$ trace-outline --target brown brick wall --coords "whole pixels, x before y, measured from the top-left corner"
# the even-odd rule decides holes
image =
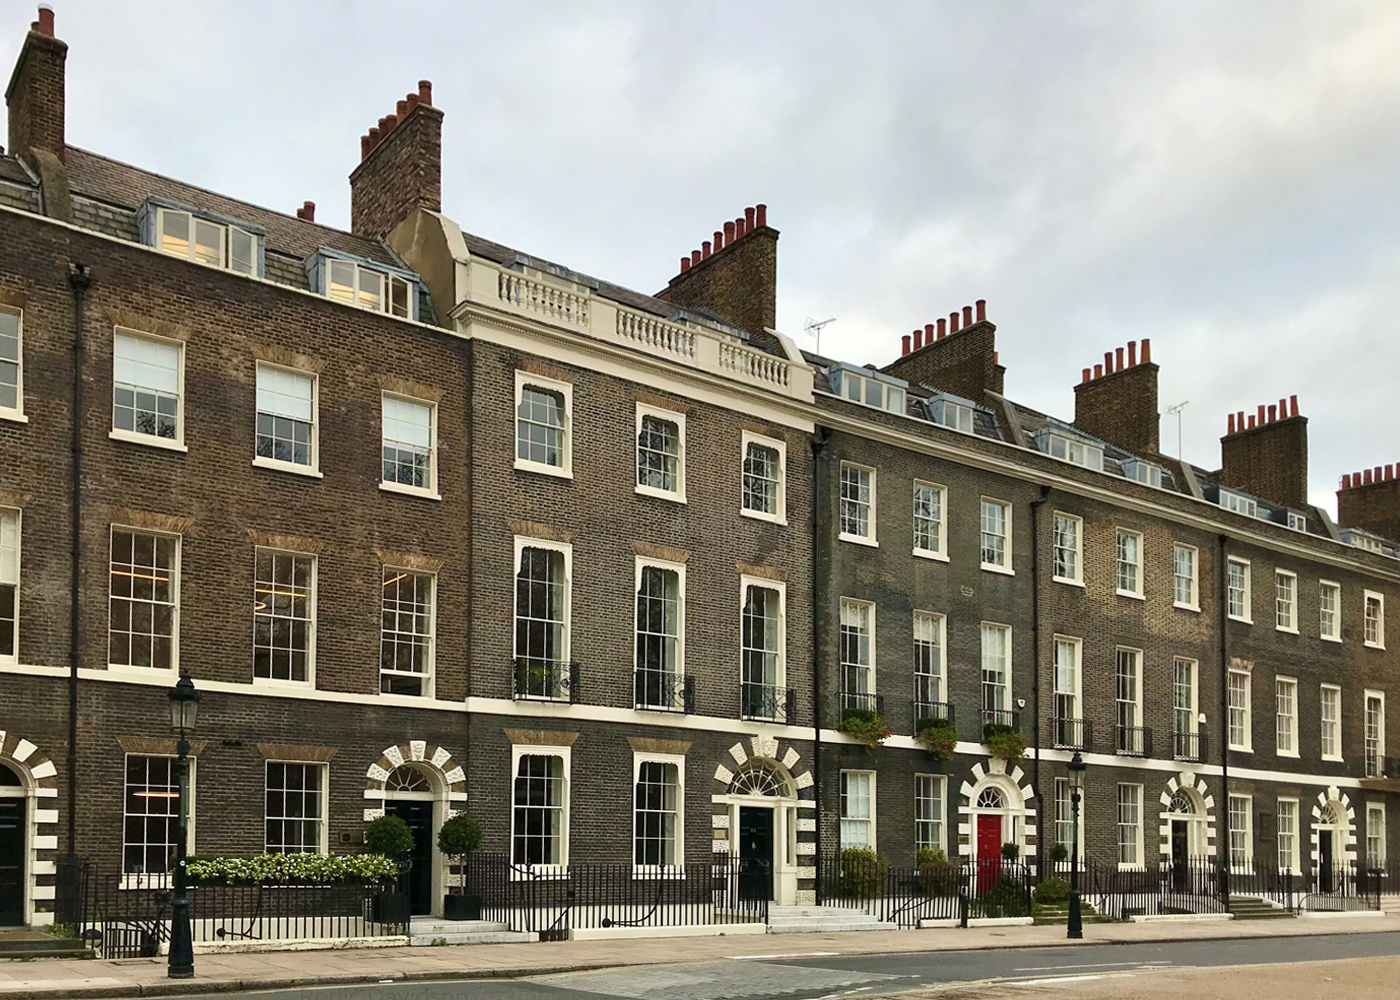
[[[24,155],[34,148],[45,150],[62,160],[65,154],[65,67],[67,44],[57,39],[31,31],[27,35],[7,93],[8,123],[8,148],[11,153]]]
[[[986,403],[986,391],[1002,393],[1005,369],[996,361],[995,324],[983,321],[964,328],[896,360],[882,369],[888,374],[959,396],[980,404]]]
[[[1373,483],[1359,485],[1354,483],[1351,487],[1337,491],[1339,523],[1342,528],[1353,527],[1361,528],[1393,540],[1400,539],[1400,479],[1379,479]]]
[[[441,211],[441,130],[443,113],[436,108],[420,103],[362,161],[350,175],[352,209],[352,232],[358,235],[382,238],[419,208],[435,212]]]
[[[1140,455],[1154,455],[1159,452],[1158,365],[1150,362],[1124,369],[1075,386],[1075,427],[1132,453]]]
[[[1221,439],[1222,459],[1221,481],[1228,486],[1234,486],[1267,500],[1297,508],[1305,508],[1308,504],[1307,477],[1308,470],[1307,417],[1291,416],[1240,431]]]
[[[766,225],[751,230],[744,236],[671,279],[666,289],[657,293],[657,297],[681,306],[708,309],[735,326],[759,334],[776,326],[776,248],[779,232]]]

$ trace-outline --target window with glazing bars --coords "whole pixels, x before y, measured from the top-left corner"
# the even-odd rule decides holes
[[[1008,568],[1007,537],[1007,505],[1003,503],[984,499],[981,503],[981,561],[983,565],[1004,568]]]
[[[937,486],[916,482],[913,488],[913,509],[914,549],[926,553],[942,554],[943,547],[944,499],[944,490]]]
[[[1231,558],[1227,563],[1227,610],[1229,617],[1248,621],[1250,617],[1249,594],[1248,564]]]
[[[1142,785],[1118,784],[1118,864],[1135,866],[1142,863],[1142,848],[1141,811]]]
[[[1077,518],[1057,514],[1054,519],[1053,536],[1054,577],[1058,579],[1078,582],[1080,578],[1080,533],[1083,522]]]
[[[123,871],[127,873],[146,873],[163,875],[169,872],[178,848],[179,784],[175,758],[170,757],[130,755],[126,758],[123,839]]]
[[[433,660],[435,579],[433,575],[385,567],[383,571],[380,680],[382,693],[419,696],[427,694]]]
[[[940,775],[916,774],[915,822],[916,826],[916,850],[933,849],[944,849],[944,777]]]
[[[641,866],[678,865],[677,828],[679,790],[678,768],[673,762],[643,761],[638,764],[638,773],[635,787],[634,850],[634,864]]]
[[[1340,622],[1339,618],[1340,596],[1340,586],[1334,583],[1323,581],[1319,586],[1320,634],[1322,638],[1333,639],[1340,639]]]
[[[843,599],[841,603],[841,617],[840,636],[841,640],[842,692],[846,695],[867,695],[872,693],[871,688],[872,653],[871,649],[872,617],[873,606],[865,603]]]
[[[1300,868],[1298,845],[1298,801],[1289,799],[1281,799],[1277,801],[1276,818],[1276,827],[1278,862],[1279,870],[1287,872],[1298,872]]]
[[[1365,702],[1364,737],[1367,777],[1384,777],[1383,757],[1385,750],[1385,738],[1384,700],[1376,695],[1367,695]]]
[[[19,510],[0,508],[0,659],[13,659],[17,657],[17,637],[20,557],[20,514]]]
[[[1320,696],[1320,717],[1321,753],[1324,758],[1339,758],[1341,754],[1340,732],[1341,722],[1341,690],[1334,686],[1322,685]]]
[[[741,675],[744,715],[755,718],[781,718],[786,710],[785,705],[779,695],[782,647],[781,620],[781,596],[777,590],[749,584],[745,589],[745,599],[741,614]]]
[[[1297,579],[1294,574],[1282,572],[1276,572],[1276,625],[1278,629],[1289,631],[1296,630],[1295,610],[1296,602],[1296,589]]]
[[[779,490],[781,479],[781,459],[777,449],[751,440],[747,445],[743,464],[742,505],[744,510],[775,516],[779,514]]]
[[[655,566],[643,566],[640,570],[636,602],[636,698],[638,707],[673,709],[680,707],[678,681],[680,674],[680,585],[678,571]]]
[[[913,620],[915,698],[917,703],[925,708],[930,705],[944,701],[944,676],[942,638],[942,616],[916,611]]]
[[[1383,599],[1380,595],[1367,593],[1364,599],[1364,642],[1368,645],[1378,647],[1384,647],[1383,608]]]
[[[565,408],[563,393],[529,385],[522,387],[517,413],[517,458],[543,465],[562,468],[564,464]]]
[[[1003,713],[1007,711],[1010,699],[1008,670],[1009,656],[1010,628],[1006,626],[983,624],[981,628],[981,648],[982,706],[984,713]],[[1000,717],[991,721],[1001,722]]]
[[[655,490],[672,493],[678,492],[679,484],[680,451],[681,447],[679,426],[676,422],[649,414],[643,415],[638,435],[637,460],[637,485]]]
[[[158,210],[159,222],[159,248],[164,252],[205,264],[251,275],[257,272],[257,236],[236,226],[222,224],[196,217],[188,212],[162,208]]]
[[[1119,592],[1134,595],[1142,595],[1142,536],[1135,532],[1119,530],[1117,534],[1117,588]]]
[[[113,342],[113,430],[171,441],[180,441],[181,347],[175,343],[117,333]]]
[[[1198,607],[1197,578],[1197,549],[1187,546],[1175,545],[1173,559],[1174,603],[1188,607]]]
[[[22,408],[22,381],[21,312],[0,307],[0,410],[19,412]]]
[[[840,776],[840,849],[873,847],[872,828],[873,821],[872,802],[872,774],[868,772],[842,770]]]
[[[433,405],[385,395],[382,402],[382,449],[383,481],[424,490],[432,490],[434,486],[433,439]]]
[[[1127,753],[1140,754],[1144,752],[1144,734],[1141,728],[1141,651],[1120,649],[1117,651],[1116,688],[1117,715],[1119,730],[1119,749]]]
[[[521,549],[516,579],[515,624],[515,656],[524,662],[529,690],[525,693],[539,697],[556,697],[560,685],[562,663],[566,654],[567,628],[565,614],[566,579],[564,553],[558,550],[526,546]]]
[[[1228,848],[1231,867],[1242,868],[1248,866],[1252,859],[1252,800],[1244,796],[1230,795],[1228,805]]]
[[[1054,708],[1056,724],[1055,741],[1060,746],[1079,746],[1081,742],[1079,694],[1080,690],[1080,643],[1071,639],[1057,637],[1054,641]]]
[[[326,293],[331,299],[373,311],[385,312],[401,318],[411,318],[414,285],[406,279],[348,261],[328,259]]]
[[[1198,724],[1196,685],[1196,665],[1194,661],[1176,657],[1173,669],[1173,720],[1174,732],[1180,736],[1196,733]],[[1179,742],[1177,751],[1179,755],[1196,750]]]
[[[323,764],[266,761],[266,826],[265,849],[269,854],[322,853],[324,768]]]
[[[314,586],[315,556],[258,548],[255,554],[254,633],[254,677],[267,679],[302,682],[308,680],[314,637]]]
[[[109,665],[140,667],[169,670],[174,668],[178,612],[177,566],[178,537],[114,527],[111,536],[110,588]]]
[[[1276,749],[1279,754],[1293,754],[1297,753],[1296,738],[1296,681],[1288,678],[1276,678]]]
[[[552,754],[522,754],[518,760],[513,792],[513,814],[512,859],[515,864],[532,865],[558,865],[564,863],[564,831],[565,775],[563,757]]]
[[[1231,748],[1250,750],[1252,746],[1250,716],[1250,676],[1247,672],[1231,670],[1228,676],[1228,740]]]
[[[256,457],[314,468],[315,377],[260,365],[257,371]]]
[[[843,463],[841,467],[841,501],[840,505],[841,533],[861,538],[869,538],[871,534],[871,470]]]

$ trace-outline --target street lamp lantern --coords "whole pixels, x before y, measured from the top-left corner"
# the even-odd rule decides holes
[[[1081,902],[1079,886],[1079,829],[1080,807],[1083,791],[1084,774],[1088,765],[1077,750],[1067,765],[1069,786],[1073,812],[1073,822],[1071,852],[1071,888],[1068,918],[1067,937],[1071,939],[1083,938]]]
[[[174,897],[172,901],[171,934],[168,961],[168,977],[173,978],[192,978],[194,974],[191,926],[186,874],[189,803],[189,760],[190,745],[186,736],[195,729],[200,695],[189,675],[182,675],[168,694],[171,725],[178,733],[177,754],[178,808],[177,844],[174,862]]]

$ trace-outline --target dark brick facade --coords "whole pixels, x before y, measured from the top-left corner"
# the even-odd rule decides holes
[[[1221,438],[1222,467],[1220,477],[1223,484],[1240,488],[1261,498],[1298,509],[1308,506],[1307,485],[1308,456],[1307,443],[1307,418],[1297,415],[1295,401],[1292,414],[1273,417],[1276,406],[1270,406],[1268,419],[1261,414],[1256,424],[1252,415],[1250,427],[1235,427],[1233,432]]]
[[[1000,365],[995,345],[995,325],[982,318],[960,329],[954,329],[945,336],[925,343],[923,347],[899,358],[882,369],[886,373],[982,404],[987,404],[986,392],[1003,393],[1005,367]]]
[[[1159,454],[1158,365],[1146,360],[1141,363],[1119,369],[1097,377],[1089,376],[1075,387],[1075,427],[1134,454],[1153,455]]]
[[[778,231],[764,224],[759,224],[719,250],[701,259],[672,278],[665,289],[657,293],[657,297],[683,307],[699,307],[707,309],[738,328],[760,335],[776,325],[777,255]]]
[[[1364,482],[1361,472],[1344,478],[1343,488],[1337,491],[1338,518],[1341,528],[1360,528],[1389,539],[1400,538],[1400,479],[1396,479],[1388,466],[1384,472],[1378,468],[1369,482]]]
[[[362,161],[350,175],[352,231],[356,234],[373,238],[383,238],[399,223],[420,209],[435,212],[441,211],[441,133],[443,113],[431,105],[431,84],[422,80],[418,94],[410,94],[408,101],[400,101],[394,123],[386,123],[385,118],[362,142]]]

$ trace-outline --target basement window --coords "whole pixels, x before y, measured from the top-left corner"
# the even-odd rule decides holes
[[[1225,509],[1254,519],[1258,516],[1257,502],[1253,498],[1237,493],[1223,489],[1219,490],[1218,504]]]

